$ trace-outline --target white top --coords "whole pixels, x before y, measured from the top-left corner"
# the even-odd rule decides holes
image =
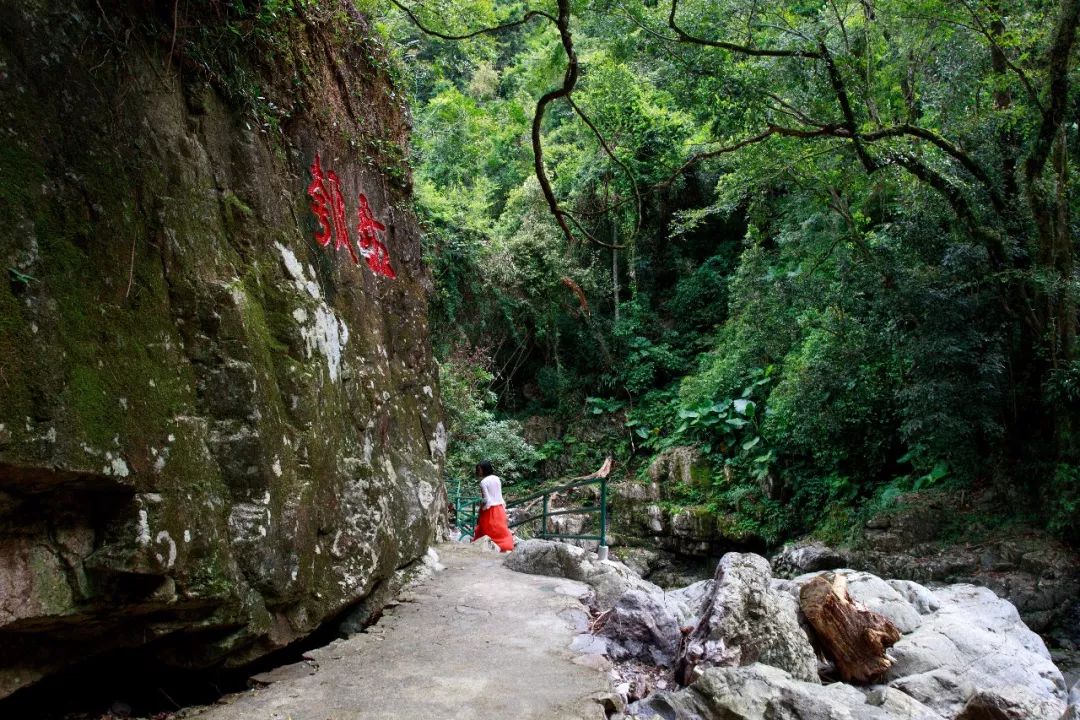
[[[499,477],[495,475],[490,475],[483,478],[480,483],[480,487],[483,498],[483,509],[487,509],[499,505],[506,506],[501,491],[501,481]]]

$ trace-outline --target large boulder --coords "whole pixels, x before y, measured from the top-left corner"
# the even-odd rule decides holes
[[[608,646],[608,655],[614,660],[637,659],[659,666],[672,666],[678,651],[681,634],[677,619],[668,607],[664,604],[662,595],[647,593],[639,589],[632,589],[625,592],[610,610],[600,634],[610,639]]]
[[[618,599],[605,620],[601,634],[608,639],[608,654],[615,660],[634,658],[660,667],[671,667],[678,657],[683,632],[697,625],[711,597],[714,580],[705,580],[677,590],[663,591],[654,586],[644,585],[628,590]]]
[[[720,561],[700,623],[685,643],[684,669],[693,668],[694,653],[703,660],[682,677],[691,684],[683,690],[659,693],[628,708],[627,717],[661,717],[667,720],[699,720],[703,718],[867,719],[924,720],[1080,720],[1080,691],[1074,691],[1068,710],[1064,682],[1041,638],[1025,626],[1015,607],[986,588],[961,584],[932,590],[912,581],[883,580],[868,573],[840,569],[852,600],[886,616],[904,631],[899,641],[888,652],[895,661],[880,685],[858,688],[840,682],[821,686],[812,672],[814,656],[795,621],[795,605],[801,586],[822,573],[812,573],[790,580],[772,579],[762,557],[730,553]],[[802,678],[780,668],[802,665]],[[702,584],[686,594],[697,598],[707,586]]]
[[[1080,720],[1080,683],[1076,683],[1071,690],[1068,697],[1068,705],[1064,714],[1062,715],[1061,720]]]
[[[612,534],[623,544],[642,544],[682,556],[713,559],[734,543],[748,540],[738,526],[724,516],[719,516],[708,507],[687,505],[683,499],[688,491],[693,492],[708,485],[712,471],[709,463],[700,450],[689,446],[678,446],[664,451],[655,457],[648,470],[648,483],[628,480],[612,484]],[[673,504],[666,500],[679,500]]]
[[[844,569],[840,571],[847,583],[847,590],[853,600],[882,615],[892,622],[903,633],[910,633],[922,625],[922,615],[907,597],[914,596],[917,601],[921,600],[926,609],[935,604],[928,591],[914,583],[900,586],[905,588],[906,594],[889,582],[869,573]],[[808,581],[823,573],[810,573],[794,578],[791,585],[795,588],[799,588]],[[920,588],[927,594],[919,596],[916,588]]]
[[[69,664],[122,648],[186,668],[241,664],[294,642],[365,598],[423,553],[436,534],[443,503],[441,468],[446,444],[426,323],[430,274],[423,263],[417,222],[411,211],[406,111],[395,97],[380,42],[349,2],[329,2],[325,12],[306,13],[295,2],[258,18],[258,43],[231,39],[229,23],[249,28],[256,11],[219,12],[214,3],[191,3],[178,30],[171,4],[0,2],[0,104],[3,108],[0,178],[0,477],[0,698]],[[396,280],[352,260],[360,193],[382,231]],[[309,189],[321,167],[325,191],[342,200],[345,219],[328,248],[316,241]]]
[[[661,718],[665,720],[699,720],[715,718],[725,720],[761,720],[774,718],[786,720],[928,720],[941,720],[940,716],[912,701],[891,698],[881,697],[879,706],[856,688],[839,683],[825,686],[798,680],[785,671],[763,664],[754,664],[742,667],[709,667],[690,687],[674,692],[660,692],[628,707],[626,718]]]
[[[941,607],[934,612],[923,616],[920,626],[902,638],[889,652],[895,660],[886,677],[889,686],[900,690],[947,717],[957,717],[971,702],[967,717],[976,718],[989,707],[1010,708],[1032,718],[1057,718],[1064,710],[1066,693],[1063,677],[1051,660],[1048,650],[1040,637],[1025,626],[1014,606],[988,589],[967,585],[956,585],[933,591]]]
[[[804,574],[810,572],[843,567],[846,563],[843,555],[835,550],[818,541],[803,541],[787,544],[771,561],[773,569],[778,575],[790,576]]]
[[[709,667],[747,665],[758,662],[788,671],[797,679],[813,683],[818,681],[816,656],[808,638],[798,621],[798,605],[792,595],[773,589],[771,572],[768,562],[762,557],[754,554],[728,553],[721,559],[716,571],[710,597],[702,612],[701,620],[687,638],[678,671],[684,682],[692,681],[697,673]]]
[[[700,620],[714,592],[715,581],[710,579],[696,582],[682,588],[665,591],[664,597],[667,607],[672,610],[681,626],[696,626]]]
[[[1020,530],[1005,534],[983,530],[980,540],[961,543],[946,542],[948,531],[956,525],[958,515],[954,497],[941,491],[905,495],[889,510],[869,519],[854,547],[840,551],[845,558],[844,566],[864,569],[883,577],[909,579],[919,582],[966,583],[985,586],[1014,604],[1027,625],[1035,631],[1044,632],[1067,620],[1080,595],[1080,553],[1045,533]],[[994,513],[1004,501],[990,493],[975,496],[970,502],[972,513]],[[1074,622],[1071,632],[1080,636]]]
[[[612,560],[599,561],[595,555],[580,547],[557,541],[537,539],[530,539],[518,543],[503,563],[509,569],[524,573],[572,579],[588,584],[594,591],[593,606],[602,611],[610,609],[625,592],[632,589],[639,589],[648,594],[663,594],[662,589],[642,579],[624,564]]]
[[[600,561],[582,548],[557,541],[532,539],[519,543],[504,562],[505,567],[516,571],[571,579],[586,583],[593,591],[591,602],[596,611],[605,613],[601,634],[608,655],[617,660],[636,659],[655,665],[667,667],[673,664],[678,654],[682,627],[696,624],[711,596],[713,581],[703,581],[679,590],[668,592],[641,578],[625,565],[612,561]],[[591,639],[581,639],[583,644],[594,646]]]
[[[969,718],[1010,708],[1033,717],[1056,717],[1064,708],[1064,681],[1041,638],[1024,624],[1015,607],[986,588],[962,584],[932,590],[912,581],[883,580],[869,573],[843,569],[834,571],[845,576],[852,599],[885,616],[900,628],[904,636],[888,651],[894,662],[884,678],[889,685],[949,718],[957,717],[970,703]],[[773,586],[797,596],[800,586],[822,573],[810,573],[788,581],[780,581]]]
[[[815,571],[848,567],[857,567],[879,576],[920,582],[965,583],[985,586],[1014,604],[1027,625],[1034,630],[1067,638],[1069,644],[1075,644],[1080,636],[1080,604],[1080,555],[1052,537],[1036,532],[989,538],[977,543],[943,543],[940,536],[955,514],[954,509],[940,498],[911,496],[889,513],[876,516],[868,520],[856,547],[833,549],[815,540],[803,540],[788,544],[771,559],[776,576],[788,578]]]

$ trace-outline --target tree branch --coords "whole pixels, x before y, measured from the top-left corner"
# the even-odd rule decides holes
[[[633,174],[623,161],[618,158],[608,144],[605,139],[590,119],[581,109],[574,100],[571,94],[567,94],[567,101],[585,124],[589,127],[608,156],[621,168],[631,184],[636,200],[636,212],[635,234],[640,230],[642,219],[642,210],[643,206],[642,197],[635,178]]]
[[[569,97],[576,84],[579,74],[578,60],[569,28],[570,13],[569,0],[558,0],[558,16],[555,22],[559,32],[562,45],[567,58],[567,65],[561,86],[551,90],[540,97],[535,110],[531,130],[531,142],[534,155],[534,171],[550,210],[563,234],[570,243],[575,242],[574,234],[565,220],[569,215],[560,206],[552,188],[543,163],[543,152],[541,136],[543,118],[548,105],[555,100]],[[571,217],[578,229],[589,241],[601,246],[611,248],[620,248],[624,246],[601,241],[590,233],[579,223]]]
[[[963,192],[942,175],[929,168],[911,155],[902,154],[891,157],[891,162],[907,170],[910,174],[936,191],[943,197],[959,220],[975,238],[979,239],[986,245],[992,267],[998,269],[1004,267],[1006,259],[1001,237],[981,225]]]
[[[1075,40],[1078,22],[1080,22],[1080,0],[1062,0],[1059,19],[1055,29],[1053,42],[1048,53],[1049,78],[1047,92],[1048,104],[1043,113],[1039,129],[1029,155],[1025,163],[1025,174],[1029,185],[1035,182],[1042,173],[1051,150],[1054,138],[1064,119],[1065,110],[1068,100],[1068,84],[1069,62]]]
[[[830,137],[842,137],[836,134],[837,126],[833,125],[823,126],[816,130],[806,130],[769,124],[764,131],[722,147],[692,155],[683,165],[678,168],[664,181],[658,183],[656,187],[668,187],[681,175],[702,161],[725,154],[729,154],[746,147],[760,143],[773,136],[783,136],[805,138]]]
[[[473,38],[483,34],[495,33],[522,25],[537,17],[542,17],[552,22],[557,23],[555,18],[543,11],[531,10],[525,13],[521,18],[495,26],[484,28],[464,34],[456,35],[441,32],[425,26],[411,9],[398,0],[389,0],[392,4],[407,14],[413,24],[425,34],[445,40],[459,41]]]
[[[1005,212],[1005,202],[995,187],[989,175],[973,158],[958,147],[933,131],[906,123],[901,125],[861,134],[861,138],[868,142],[873,142],[883,138],[909,136],[925,140],[937,147],[955,160],[982,184],[988,193],[994,208],[999,214]]]
[[[535,10],[528,11],[520,19],[458,35],[441,32],[425,26],[411,9],[398,0],[389,1],[404,12],[415,26],[427,35],[446,40],[456,41],[469,39],[480,35],[494,33],[520,26],[537,17],[542,17],[553,23],[559,31],[561,42],[567,58],[567,65],[561,86],[547,92],[538,100],[531,127],[531,142],[534,155],[534,171],[550,211],[563,234],[570,243],[576,240],[567,221],[568,217],[584,237],[595,244],[614,249],[624,247],[599,240],[566,211],[561,208],[552,188],[543,163],[543,151],[541,139],[542,122],[548,105],[561,97],[570,100],[570,94],[576,85],[579,74],[578,61],[569,29],[570,13],[569,0],[558,0],[558,16],[554,17],[546,12]],[[571,101],[571,105],[596,134],[607,152],[618,162],[595,127]],[[638,195],[639,208],[638,219],[640,224],[640,195]]]
[[[849,132],[857,156],[867,172],[872,173],[878,169],[879,165],[867,152],[858,134],[858,123],[851,105],[843,79],[825,42],[822,39],[819,43],[820,57],[824,60],[829,78],[844,118],[844,128]]]
[[[672,0],[668,20],[668,26],[677,34],[679,42],[682,42],[723,49],[743,55],[759,57],[792,57],[821,58],[820,54],[816,51],[803,49],[793,50],[759,48],[723,41],[712,40],[691,35],[678,25],[676,19],[678,0]]]
[[[1016,74],[1032,102],[1040,112],[1044,111],[1041,101],[1030,80],[1023,69],[1013,63],[998,42],[994,31],[986,26],[981,17],[968,0],[959,0],[971,16],[975,26],[964,26],[979,33],[990,43],[992,51],[997,53],[1004,66]]]

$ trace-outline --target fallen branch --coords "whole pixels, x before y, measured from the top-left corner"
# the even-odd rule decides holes
[[[886,649],[900,640],[901,632],[889,619],[853,601],[847,591],[847,582],[844,576],[839,574],[817,576],[804,585],[800,592],[800,604],[807,619],[813,628],[826,655],[835,662],[839,674],[845,682],[866,683],[876,682],[892,664],[892,659],[886,655]]]

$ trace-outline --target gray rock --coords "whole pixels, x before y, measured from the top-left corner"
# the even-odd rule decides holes
[[[889,652],[895,661],[885,677],[888,684],[860,690],[840,683],[824,686],[802,681],[770,665],[792,660],[785,647],[749,658],[754,646],[777,634],[772,626],[786,603],[793,614],[799,587],[818,572],[789,580],[771,580],[757,556],[730,554],[722,560],[702,622],[686,643],[690,653],[703,641],[713,640],[711,661],[683,676],[694,684],[677,693],[663,693],[628,708],[627,717],[700,718],[892,718],[908,720],[1004,720],[1080,720],[1080,688],[1074,689],[1073,705],[1066,711],[1065,684],[1042,640],[1024,624],[1014,606],[986,589],[962,584],[930,590],[911,581],[884,581],[867,573],[844,570],[853,599],[889,617],[907,632]],[[711,621],[732,633],[703,635]]]
[[[886,712],[890,717],[901,718],[905,720],[942,720],[942,716],[906,694],[895,689],[883,686],[870,689],[866,694],[867,703],[880,708]]]
[[[684,680],[689,680],[699,671],[712,666],[739,666],[759,662],[788,671],[797,679],[817,683],[817,661],[812,647],[797,618],[797,603],[790,595],[771,589],[771,568],[763,557],[753,554],[727,553],[718,565],[710,598],[702,613],[702,620],[688,637],[678,670]]]
[[[883,577],[908,579],[923,583],[969,583],[988,587],[1014,604],[1027,625],[1035,631],[1043,632],[1058,624],[1068,625],[1070,612],[1080,594],[1080,554],[1047,534],[1026,531],[1012,535],[989,537],[977,543],[952,544],[943,542],[942,531],[950,525],[955,509],[947,495],[931,493],[906,495],[886,514],[869,521],[855,548],[842,551],[846,558],[845,566],[863,569]],[[989,494],[973,498],[974,507],[994,507],[999,500]]]
[[[567,578],[585,583],[593,589],[592,605],[599,611],[611,611],[602,631],[612,658],[619,660],[634,658],[669,667],[675,661],[681,637],[680,627],[696,624],[712,595],[713,580],[700,581],[682,589],[666,592],[657,586],[640,578],[629,568],[618,562],[600,561],[582,548],[554,541],[533,539],[520,542],[504,562],[507,568],[521,572]]]
[[[660,692],[627,708],[627,718],[662,718],[666,720],[760,720],[775,718],[785,720],[887,720],[904,716],[891,714],[885,709],[869,704],[865,696],[853,687],[839,683],[826,686],[800,681],[780,669],[760,664],[731,668],[710,667],[691,686],[676,692]],[[930,714],[925,720],[935,720]]]
[[[1068,706],[1065,712],[1062,716],[1060,720],[1080,720],[1080,681],[1071,688],[1068,697]]]
[[[681,446],[668,449],[657,455],[650,465],[648,472],[651,481],[662,486],[673,485],[680,485],[688,487],[707,483],[711,473],[709,465],[698,448],[690,446]]]
[[[636,480],[613,483],[611,487],[612,507],[611,519],[614,533],[620,538],[637,539],[628,544],[646,544],[651,548],[664,550],[682,557],[712,559],[731,546],[731,540],[748,540],[749,536],[738,534],[735,523],[704,506],[687,507],[682,503],[672,505],[662,502],[678,495],[682,489],[707,487],[710,482],[711,468],[698,448],[682,446],[668,449],[656,456],[649,467],[649,483],[643,483]]]
[[[888,584],[894,589],[921,615],[929,614],[940,609],[940,602],[934,594],[924,586],[909,580],[887,580]]]
[[[594,589],[593,606],[602,611],[612,608],[623,593],[635,588],[649,594],[664,594],[659,587],[642,579],[626,566],[614,561],[600,561],[582,548],[564,543],[548,540],[531,539],[519,542],[505,560],[503,565],[512,570],[532,574],[566,578],[586,583]]]
[[[352,635],[358,633],[379,617],[383,608],[389,604],[407,587],[421,581],[444,568],[438,560],[438,554],[430,547],[423,558],[395,571],[390,577],[375,586],[369,594],[359,603],[344,614],[338,625],[338,631],[346,635]]]
[[[610,639],[608,650],[613,660],[638,659],[660,666],[672,666],[678,651],[681,634],[676,618],[663,602],[663,597],[636,589],[631,589],[624,593],[611,609],[601,634]]]
[[[665,592],[665,603],[675,616],[680,626],[697,625],[712,595],[715,584],[713,579],[699,581],[685,587]]]
[[[934,594],[941,606],[936,612],[924,616],[921,626],[901,639],[889,652],[896,661],[886,675],[889,686],[900,690],[946,717],[957,717],[976,694],[994,692],[1002,697],[995,700],[987,696],[976,702],[976,707],[988,707],[994,704],[1023,708],[1038,713],[1030,717],[1058,717],[1065,708],[1065,685],[1060,672],[1053,664],[1043,641],[1024,625],[1014,606],[987,589],[966,585],[958,585],[936,590]]]
[[[786,575],[797,575],[809,572],[839,568],[845,566],[845,558],[838,552],[818,541],[800,542],[787,544],[772,560],[772,566],[776,573]]]
[[[253,46],[237,46],[234,58],[267,105],[289,113],[289,126],[265,133],[222,88],[168,60],[168,49],[131,35],[142,50],[122,59],[90,20],[101,14],[94,0],[72,0],[58,13],[27,2],[0,4],[0,106],[5,107],[0,176],[25,178],[0,227],[0,259],[34,280],[0,302],[0,698],[69,666],[121,649],[176,668],[238,667],[303,638],[366,598],[402,567],[420,558],[443,526],[446,435],[427,326],[431,274],[424,262],[406,167],[398,165],[408,146],[406,112],[368,68],[343,60],[374,49],[362,28],[330,46],[316,35],[323,21],[280,12],[265,29],[308,59],[296,82]],[[354,228],[325,249],[314,243],[306,189],[316,155],[337,177],[351,217],[363,192],[386,240],[397,279],[376,276],[341,248],[357,240]],[[112,7],[114,27],[149,28],[158,12],[147,2]],[[353,153],[351,138],[364,136],[382,160],[369,162]],[[193,25],[209,19],[205,5],[188,16]],[[369,95],[372,101],[349,110],[350,99]]]
[[[1043,718],[1050,720],[1058,718],[1061,708],[1060,704],[1035,697],[1024,688],[1007,686],[1001,688],[976,690],[966,702],[961,712],[956,716],[956,720],[1027,720]]]
[[[579,581],[585,581],[586,577],[594,571],[594,565],[583,548],[548,540],[530,539],[518,543],[515,548],[507,557],[503,564],[509,569],[529,574],[566,578]]]
[[[642,577],[646,577],[652,570],[659,557],[659,552],[648,548],[631,547],[633,548],[620,548],[618,551],[618,558],[637,574]]]

